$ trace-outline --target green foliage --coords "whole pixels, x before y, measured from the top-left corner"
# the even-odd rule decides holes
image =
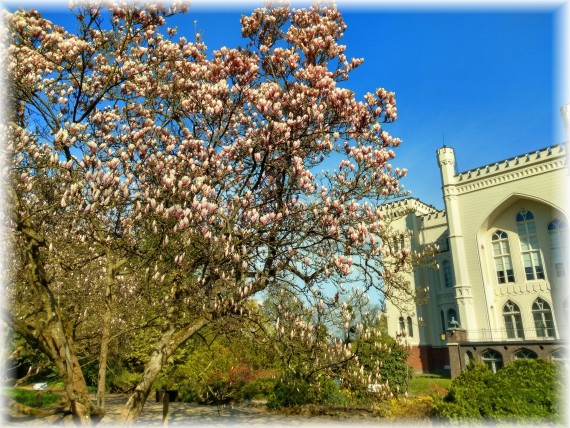
[[[409,381],[413,374],[413,368],[406,363],[409,353],[405,346],[387,334],[383,334],[378,337],[374,337],[369,339],[358,339],[355,343],[355,353],[358,357],[361,364],[368,370],[374,370],[377,363],[380,365],[379,371],[383,380],[388,382],[394,395],[399,395],[409,390]]]
[[[299,405],[312,404],[329,405],[333,406],[338,405],[347,405],[349,401],[348,397],[341,391],[337,383],[329,378],[322,376],[311,383],[291,371],[287,371],[281,379],[276,384],[272,394],[268,398],[267,407],[275,409]]]
[[[253,380],[252,382],[246,384],[237,391],[236,395],[236,399],[241,401],[248,400],[263,399],[268,397],[273,391],[276,385],[276,380],[273,378],[261,378]]]
[[[31,407],[36,407],[37,397],[37,391],[27,390],[16,388],[6,387],[1,389],[5,395],[19,403]],[[56,394],[47,391],[41,392],[41,407],[51,407],[56,404],[60,400],[60,396]]]
[[[491,408],[491,400],[493,396],[490,393],[491,391],[489,386],[492,380],[493,374],[487,366],[481,363],[473,363],[456,378],[452,382],[451,387],[447,395],[444,399],[437,407],[437,412],[439,416],[446,417],[452,419],[481,419],[489,415]]]
[[[542,360],[532,360],[520,359],[504,366],[495,375],[484,365],[479,363],[471,365],[454,380],[446,397],[435,405],[437,415],[452,420],[502,420],[506,421],[519,420],[547,420],[556,421],[560,418],[559,400],[561,393],[561,385],[555,364]]]
[[[510,418],[521,419],[553,419],[559,412],[558,405],[561,392],[561,384],[558,380],[557,371],[555,365],[544,360],[519,359],[512,363],[507,365],[496,373],[490,387],[501,392],[493,399],[493,411],[491,416],[496,419]]]
[[[132,392],[136,386],[140,381],[142,377],[142,373],[131,372],[125,367],[120,367],[108,372],[107,385],[109,391],[115,393],[125,393]]]

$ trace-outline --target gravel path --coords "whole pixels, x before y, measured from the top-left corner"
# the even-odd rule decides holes
[[[336,416],[318,416],[290,415],[269,411],[264,406],[238,407],[226,406],[218,407],[175,402],[169,405],[168,427],[172,427],[257,426],[270,426],[274,427],[297,426],[348,426],[389,426],[385,420],[361,416],[357,416],[349,418],[340,418]],[[149,399],[143,410],[137,426],[150,427],[164,427],[162,420],[162,404]],[[128,396],[120,396],[112,395],[107,397],[107,414],[98,426],[105,427],[118,426],[118,415],[122,405],[126,402]],[[13,427],[46,426],[43,421],[26,419],[0,421],[0,426]]]

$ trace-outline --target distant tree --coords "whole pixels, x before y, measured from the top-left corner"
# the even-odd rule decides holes
[[[73,9],[79,25],[74,35],[27,9],[5,14],[10,90],[8,128],[10,233],[15,253],[7,315],[8,324],[52,359],[64,380],[73,415],[83,423],[103,408],[108,351],[114,328],[125,321],[129,327],[151,319],[158,334],[141,379],[121,414],[126,424],[135,422],[162,368],[179,347],[205,327],[229,317],[241,318],[252,295],[283,284],[317,308],[340,306],[339,296],[351,293],[348,284],[358,284],[360,294],[376,288],[387,298],[414,295],[404,278],[416,256],[406,248],[392,249],[390,232],[378,206],[401,191],[398,181],[406,172],[390,165],[399,142],[381,127],[397,118],[394,93],[379,88],[357,102],[354,92],[342,86],[362,59],[348,59],[340,41],[346,28],[339,11],[333,5],[294,10],[279,5],[255,10],[251,15],[242,17],[242,36],[250,41],[245,47],[218,49],[209,60],[203,41],[175,38],[176,28],[164,28],[167,16],[180,10],[177,6],[110,4],[106,10],[91,2]],[[79,357],[77,328],[88,321],[99,338],[99,403],[91,403]],[[338,162],[337,169],[321,171],[325,163]]]

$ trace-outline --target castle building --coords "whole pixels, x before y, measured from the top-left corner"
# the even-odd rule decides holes
[[[450,370],[453,378],[472,360],[483,362],[494,371],[517,358],[538,358],[567,361],[570,355],[563,339],[569,328],[568,307],[570,303],[568,287],[570,276],[567,247],[568,218],[565,203],[568,175],[564,145],[542,149],[464,172],[456,172],[454,149],[445,146],[437,151],[437,159],[440,169],[445,210],[440,211],[414,198],[403,199],[387,205],[384,209],[392,218],[391,227],[402,232],[411,250],[420,251],[427,245],[435,243],[440,247],[436,256],[437,268],[417,267],[408,279],[418,294],[426,297],[403,305],[387,305],[386,310],[389,334],[402,337],[411,347],[410,364],[418,371],[431,372]]]

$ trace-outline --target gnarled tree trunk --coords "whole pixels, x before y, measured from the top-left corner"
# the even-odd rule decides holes
[[[155,345],[152,355],[145,368],[144,374],[142,379],[136,387],[134,392],[122,409],[120,416],[122,423],[126,426],[130,426],[134,424],[140,415],[154,383],[157,377],[162,370],[168,358],[184,343],[208,323],[208,319],[199,319],[191,325],[181,330],[177,330],[175,326],[171,324],[164,329],[162,335]]]

